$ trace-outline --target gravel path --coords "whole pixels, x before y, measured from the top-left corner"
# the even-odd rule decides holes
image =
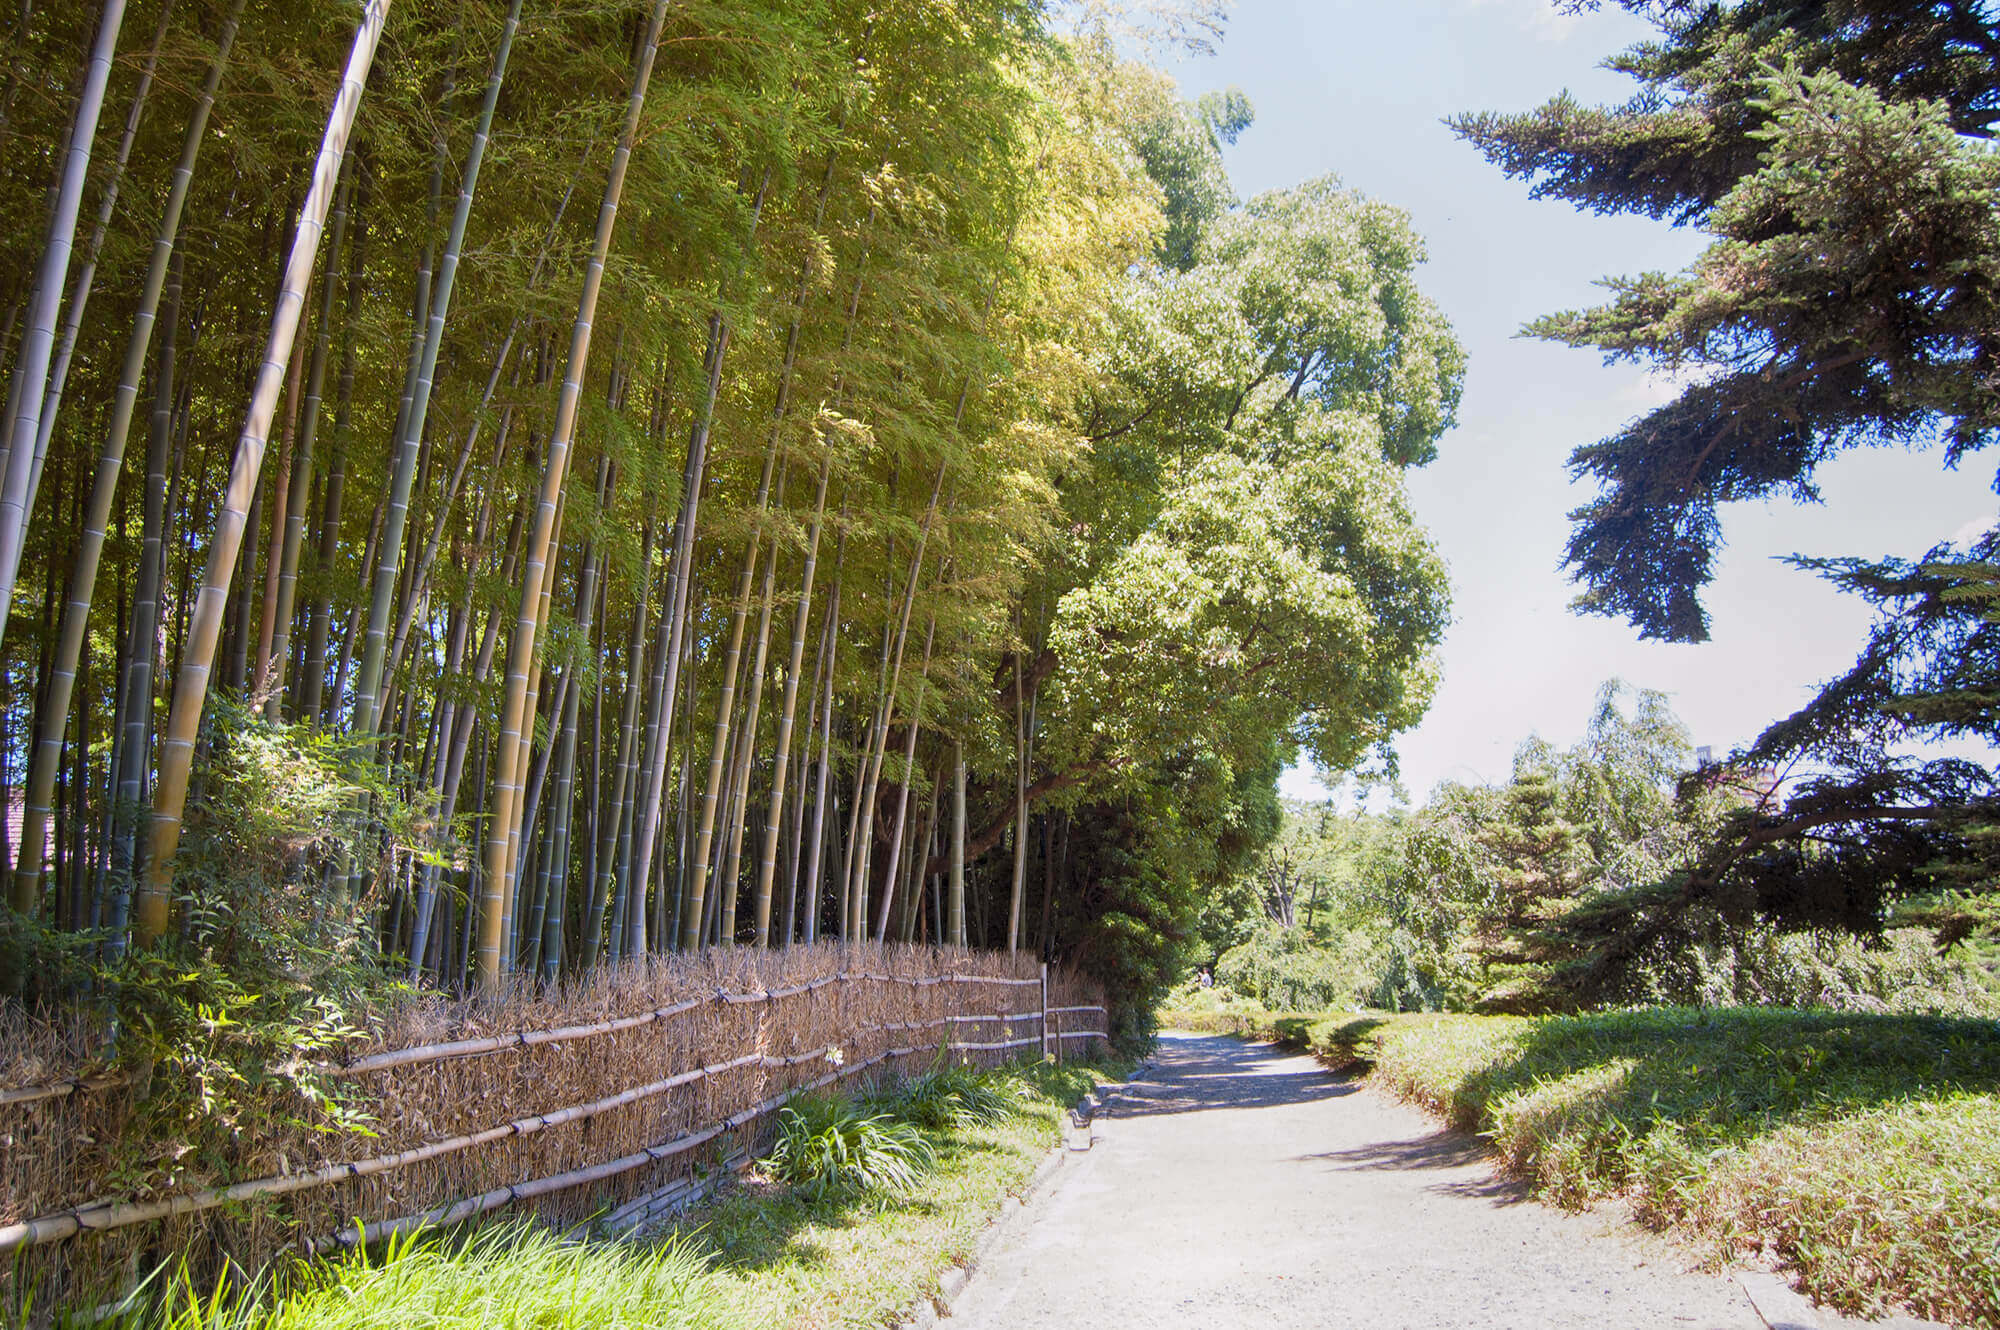
[[[950,1323],[965,1330],[1186,1327],[1365,1327],[1376,1330],[1686,1327],[1690,1330],[1764,1330],[1743,1292],[1732,1280],[1693,1274],[1607,1231],[1605,1221],[1544,1208],[1492,1172],[1474,1139],[1439,1129],[1426,1115],[1372,1090],[1326,1074],[1313,1060],[1227,1038],[1168,1035],[1151,1065],[1100,1117],[1095,1147],[1069,1156],[1057,1181],[987,1257],[955,1306]]]

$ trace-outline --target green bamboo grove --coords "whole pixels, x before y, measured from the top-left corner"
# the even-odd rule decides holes
[[[1422,247],[1400,214],[1323,180],[1240,202],[1219,155],[1251,115],[1240,95],[1185,103],[1162,76],[1119,57],[1119,14],[1014,0],[188,0],[24,1],[0,20],[0,159],[9,181],[0,249],[0,800],[7,808],[9,992],[31,990],[48,947],[101,964],[198,939],[210,913],[307,911],[340,922],[373,965],[422,983],[492,986],[664,950],[860,938],[1040,948],[1140,984],[1182,938],[1202,891],[1275,829],[1274,773],[1301,748],[1334,770],[1364,761],[1424,709],[1447,611],[1443,571],[1401,488],[1453,421],[1463,361],[1448,327],[1414,282]],[[339,836],[273,819],[269,896],[243,897],[201,856],[219,819],[285,811],[293,797]],[[337,791],[253,787],[267,808],[229,811],[232,764],[264,750],[317,755]]]

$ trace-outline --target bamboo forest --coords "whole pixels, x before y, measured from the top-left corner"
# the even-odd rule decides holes
[[[1214,1324],[1807,1325],[1814,1310],[2000,1326],[2000,943],[1995,611],[2000,529],[1974,455],[1994,438],[2000,17],[1975,0],[341,0],[6,0],[0,33],[0,879],[0,1324],[149,1327],[894,1325]],[[1553,1208],[1617,1200],[1690,1255],[1672,1276],[1489,1202],[1484,1169]],[[1453,1279],[1245,1273],[1376,1267],[1351,1225],[1372,1214]],[[1020,1231],[1079,1250],[1124,1233],[1087,1283],[1038,1265]],[[1397,1199],[1428,1168],[1474,1171]]]
[[[1217,149],[1249,113],[1241,104],[1190,105],[1109,42],[1054,40],[1031,5],[566,5],[402,5],[276,5],[24,10],[13,26],[4,141],[18,178],[51,177],[10,223],[5,686],[5,782],[20,795],[11,906],[108,957],[196,927],[257,875],[260,906],[448,987],[563,975],[643,952],[841,937],[1146,953],[1173,911],[1145,879],[1194,839],[1248,835],[1253,792],[1306,709],[1313,746],[1337,767],[1417,714],[1444,608],[1441,572],[1398,492],[1452,416],[1459,351],[1414,281],[1421,246],[1395,212],[1322,181],[1233,210]],[[1226,869],[1226,850],[1171,871],[1180,889]],[[287,861],[248,863],[246,831]]]

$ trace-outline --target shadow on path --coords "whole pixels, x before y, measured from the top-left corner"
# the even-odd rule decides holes
[[[1282,1107],[1335,1099],[1355,1093],[1358,1086],[1351,1078],[1336,1078],[1311,1061],[1288,1055],[1268,1045],[1247,1044],[1230,1036],[1164,1036],[1154,1063],[1142,1077],[1128,1083],[1106,1107],[1105,1116],[1121,1119],[1233,1109]]]
[[[1164,1036],[1154,1066],[1107,1107],[1107,1117],[1126,1118],[1190,1114],[1221,1109],[1272,1108],[1326,1101],[1354,1094],[1361,1086],[1354,1074],[1332,1074],[1307,1059],[1273,1045],[1248,1043],[1229,1036]],[[1479,1169],[1474,1175],[1429,1183],[1423,1190],[1508,1207],[1533,1200],[1530,1184],[1481,1167],[1491,1161],[1490,1147],[1480,1138],[1443,1127],[1415,1136],[1373,1141],[1364,1145],[1292,1156],[1287,1162],[1302,1164],[1320,1162],[1340,1172],[1394,1172]]]
[[[1373,1142],[1352,1148],[1295,1156],[1295,1162],[1325,1162],[1337,1171],[1358,1172],[1467,1169],[1491,1162],[1491,1149],[1479,1138],[1444,1129],[1419,1136]],[[1501,1206],[1521,1204],[1534,1199],[1529,1183],[1484,1170],[1474,1176],[1429,1184],[1424,1190],[1440,1194],[1482,1200]]]

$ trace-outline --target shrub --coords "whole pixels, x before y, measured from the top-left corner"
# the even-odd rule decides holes
[[[918,1127],[884,1114],[872,1114],[850,1100],[815,1094],[802,1096],[780,1109],[773,1149],[761,1163],[769,1173],[813,1198],[844,1193],[905,1190],[913,1186],[934,1161],[934,1148]]]
[[[371,758],[367,743],[306,724],[277,724],[227,695],[215,698],[204,722],[205,756],[174,871],[175,929],[154,946],[120,953],[118,937],[104,937],[107,959],[89,959],[87,1008],[112,1032],[107,1044],[140,1087],[137,1121],[121,1136],[111,1182],[137,1191],[192,1186],[230,1175],[280,1130],[339,1131],[365,1128],[367,1119],[341,1099],[354,1088],[315,1068],[325,1055],[360,1036],[372,1011],[404,989],[379,966],[372,929],[349,899],[350,871],[378,856],[409,854],[432,836],[388,769]]]
[[[1901,1014],[2000,1016],[2000,987],[1965,947],[1941,952],[1934,931],[1920,928],[1891,929],[1875,940],[1840,934],[1782,932],[1764,925],[1732,929],[1713,921],[1642,955],[1628,970],[1626,998],[1634,1005],[1726,1006],[1758,1005]]]
[[[1377,986],[1379,965],[1376,942],[1360,929],[1340,934],[1332,946],[1319,943],[1304,929],[1267,926],[1221,956],[1215,975],[1219,983],[1276,1011],[1314,1011],[1353,1006]]]
[[[1787,1128],[1719,1161],[1701,1187],[1657,1193],[1651,1204],[1661,1219],[1715,1231],[1734,1246],[1767,1244],[1800,1267],[1804,1289],[1819,1300],[1874,1315],[1887,1310],[1885,1290],[1924,1316],[1964,1325],[2000,1325],[2000,1196],[1993,1183],[2000,1174],[2000,1096],[1982,1095],[1890,1106],[1834,1124]]]
[[[918,1126],[934,1131],[989,1125],[1007,1117],[1018,1097],[997,1075],[972,1066],[949,1063],[941,1052],[939,1061],[926,1072],[905,1085],[887,1105],[895,1115]]]

